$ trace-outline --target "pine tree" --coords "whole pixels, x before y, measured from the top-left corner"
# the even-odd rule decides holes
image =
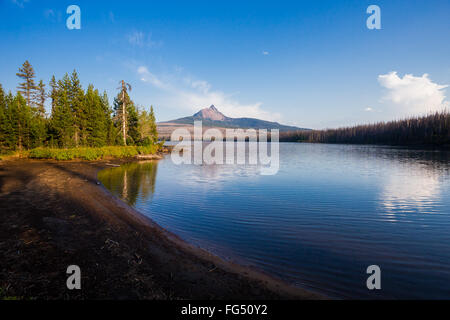
[[[47,123],[47,131],[49,142],[49,146],[53,148],[58,146],[58,142],[57,133],[54,128],[53,125],[53,117],[55,113],[56,106],[58,93],[59,87],[58,89],[58,84],[56,80],[54,75],[53,75],[49,84],[51,89],[48,95],[50,97],[51,101],[51,112],[49,121]]]
[[[12,107],[14,98],[11,92],[4,96],[5,105],[5,109],[4,113],[5,117],[2,123],[2,129],[4,130],[5,136],[4,134],[5,140],[5,145],[8,150],[15,150],[18,141],[16,133],[14,129],[14,122],[17,121],[12,112]]]
[[[70,104],[73,117],[74,135],[74,140],[75,146],[77,146],[86,144],[87,133],[86,130],[86,118],[87,114],[85,106],[85,102],[84,93],[76,70],[74,70],[71,76],[70,80],[70,84],[68,94]]]
[[[149,112],[142,110],[138,110],[138,130],[140,139],[139,143],[145,145],[149,145],[157,142],[158,136],[156,122],[153,107],[152,105]]]
[[[40,80],[37,87],[37,92],[35,98],[35,99],[37,106],[37,110],[40,116],[43,118],[45,117],[45,103],[47,96],[46,90],[45,89],[45,85],[42,80]]]
[[[113,112],[110,106],[108,97],[106,91],[104,91],[102,98],[102,106],[104,114],[106,121],[106,132],[107,130],[106,139],[106,144],[109,145],[114,145],[115,143],[115,138],[117,135],[117,131],[114,125],[114,123],[112,117],[112,112]]]
[[[127,131],[127,144],[132,145],[136,145],[139,141],[138,118],[138,112],[136,106],[135,106],[133,101],[130,101],[127,105],[127,126],[128,130]]]
[[[29,131],[30,129],[30,139],[31,137],[30,144],[26,147],[29,148],[34,148],[43,146],[45,141],[47,138],[47,119],[44,118],[39,115],[37,115],[33,114],[30,123]]]
[[[19,83],[18,90],[26,99],[26,102],[30,107],[33,101],[33,95],[37,87],[36,86],[34,81],[35,75],[34,69],[31,65],[28,60],[23,63],[22,68],[19,68],[19,72],[15,74],[25,82]]]
[[[151,106],[150,115],[150,135],[152,143],[156,143],[158,140],[158,134],[157,129],[156,118],[154,112],[153,106]]]
[[[10,121],[8,115],[8,111],[7,100],[2,86],[0,83],[0,151],[10,149],[11,147],[9,140],[10,138],[9,136],[11,132],[10,123]]]
[[[10,107],[10,119],[12,130],[14,145],[19,151],[30,148],[33,144],[32,127],[32,110],[26,102],[25,98],[18,92],[11,102]]]
[[[53,137],[59,147],[63,147],[65,148],[74,146],[74,121],[69,98],[68,93],[70,89],[70,80],[66,74],[64,78],[58,81],[58,87],[55,94],[54,110],[51,118],[50,125]]]
[[[107,135],[107,120],[104,109],[102,98],[99,94],[98,90],[94,90],[93,85],[89,85],[85,97],[85,104],[87,107],[87,121],[86,125],[87,137],[87,145],[94,147],[100,147],[106,145]]]
[[[54,106],[54,105],[56,101],[57,84],[56,80],[54,75],[53,75],[50,82],[51,92],[50,90],[49,97],[50,97],[52,101],[52,106],[51,111],[53,114]]]

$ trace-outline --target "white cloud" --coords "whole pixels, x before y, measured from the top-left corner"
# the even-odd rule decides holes
[[[390,72],[390,73],[378,76],[378,80],[381,85],[389,91],[383,100],[391,101],[391,102],[400,107],[400,113],[405,114],[421,114],[434,111],[442,110],[449,105],[447,101],[445,101],[446,97],[443,90],[449,86],[445,85],[440,85],[431,81],[427,73],[420,77],[416,77],[411,74],[404,75],[403,78],[398,76],[397,72]]]
[[[24,5],[30,1],[28,0],[11,0],[11,2],[21,8],[24,8]]]
[[[211,86],[208,82],[200,80],[196,81],[191,81],[190,84],[192,88],[196,89],[205,94],[207,94],[211,88]]]
[[[127,35],[127,39],[130,44],[141,48],[147,47],[148,48],[158,47],[162,45],[162,41],[154,41],[152,38],[152,34],[150,33],[147,34],[141,31],[135,31]]]
[[[263,51],[262,54],[264,55],[268,55],[271,54],[267,51]]]
[[[373,110],[373,108],[369,107],[365,108],[365,111],[368,112],[372,112]]]
[[[115,23],[115,17],[113,12],[111,11],[110,10],[108,14],[109,20],[113,23]]]
[[[137,72],[141,78],[140,77],[140,81],[147,82],[160,89],[168,89],[168,86],[152,73],[148,70],[148,68],[144,66],[140,66],[139,68],[138,66]]]
[[[227,116],[232,117],[250,117],[273,121],[280,121],[281,117],[279,113],[273,113],[266,111],[261,108],[262,103],[258,102],[249,104],[239,102],[230,95],[218,90],[212,90],[212,86],[206,81],[193,79],[190,77],[169,77],[163,80],[154,74],[145,66],[138,66],[137,71],[141,81],[150,84],[158,89],[166,91],[167,100],[165,104],[179,108],[183,108],[188,112],[195,112],[202,108],[209,107],[212,103],[223,113]]]
[[[55,16],[55,12],[51,9],[47,9],[45,10],[44,11],[44,15],[47,19]]]
[[[44,17],[48,20],[52,22],[61,22],[62,20],[62,12],[58,10],[50,9],[45,9],[43,13]]]
[[[208,90],[204,92],[200,91],[192,91],[184,90],[178,92],[178,101],[191,109],[191,111],[197,111],[201,108],[207,107],[213,104],[223,113],[227,116],[236,118],[243,117],[250,117],[273,121],[279,121],[281,117],[276,113],[271,113],[261,109],[262,102],[258,102],[251,104],[244,104],[234,99],[229,95],[217,90],[214,91]]]

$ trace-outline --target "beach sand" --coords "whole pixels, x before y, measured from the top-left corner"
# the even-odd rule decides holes
[[[64,162],[13,159],[0,161],[0,297],[15,297],[29,299],[231,299],[322,299],[320,295],[287,284],[255,270],[223,260],[205,251],[190,245],[160,227],[153,222],[110,194],[97,180],[98,171],[112,164],[121,164],[120,160],[89,162],[68,161]],[[66,270],[69,265],[77,265],[81,268],[82,290],[68,290],[66,286],[67,275]]]

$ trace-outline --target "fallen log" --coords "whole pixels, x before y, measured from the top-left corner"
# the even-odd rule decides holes
[[[135,158],[139,160],[158,160],[162,159],[162,156],[161,156],[157,154],[149,154],[147,155],[136,155]]]

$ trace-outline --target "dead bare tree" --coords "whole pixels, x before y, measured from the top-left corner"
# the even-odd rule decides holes
[[[121,89],[121,93],[122,113],[122,128],[123,142],[125,146],[127,145],[126,140],[127,134],[126,119],[126,100],[127,88],[129,92],[130,90],[131,92],[132,88],[130,84],[125,82],[126,81],[122,80],[118,83],[122,85],[117,89]]]

